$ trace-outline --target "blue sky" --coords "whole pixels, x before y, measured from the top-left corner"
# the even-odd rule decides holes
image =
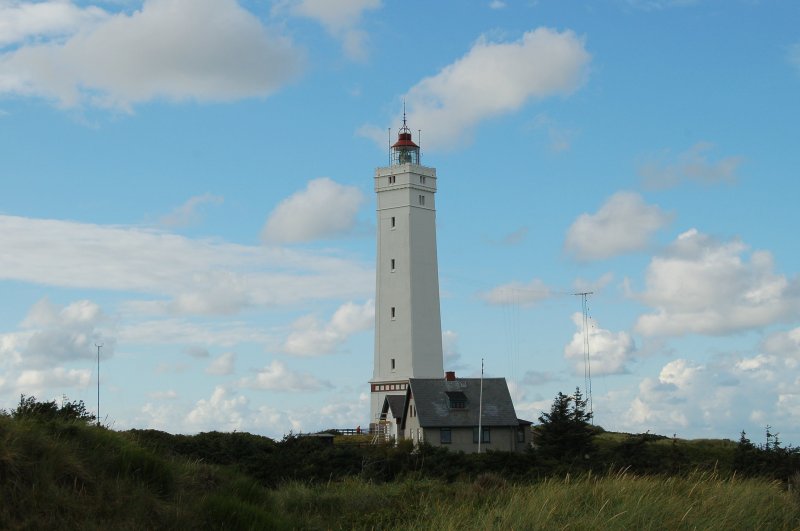
[[[788,0],[413,1],[349,0],[119,0],[102,2],[0,0],[0,407],[12,408],[21,393],[83,400],[96,408],[96,344],[101,344],[101,416],[116,429],[151,427],[177,433],[236,429],[278,437],[288,432],[366,425],[373,350],[375,224],[373,170],[387,163],[388,127],[396,131],[406,102],[410,128],[421,131],[422,161],[438,171],[437,224],[446,369],[476,377],[483,357],[488,375],[508,378],[520,417],[535,420],[558,392],[585,386],[580,291],[588,291],[593,402],[596,423],[613,430],[736,439],[743,428],[758,442],[767,423],[788,443],[800,444],[800,254],[796,241],[800,122],[800,5]]]

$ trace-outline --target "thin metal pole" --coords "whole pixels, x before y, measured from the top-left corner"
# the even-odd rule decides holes
[[[482,432],[482,392],[483,386],[484,364],[484,360],[482,357],[481,370],[480,388],[479,403],[479,411],[478,434],[478,453],[481,454]]]
[[[100,350],[104,344],[97,345],[96,343],[95,345],[97,348],[97,426],[100,426]]]

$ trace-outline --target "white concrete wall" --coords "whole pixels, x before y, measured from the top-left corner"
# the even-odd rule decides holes
[[[404,381],[410,378],[443,378],[443,356],[442,351],[435,213],[435,195],[437,182],[435,169],[411,164],[377,168],[375,175],[375,188],[377,195],[377,219],[378,223],[376,278],[375,353],[371,393],[371,422],[378,417],[387,392],[373,390],[378,383]],[[424,197],[424,205],[420,201],[420,196]],[[396,312],[392,318],[392,307]]]

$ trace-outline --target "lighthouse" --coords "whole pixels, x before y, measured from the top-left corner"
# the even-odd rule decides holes
[[[390,150],[390,166],[376,168],[374,180],[377,197],[377,250],[374,370],[370,385],[371,404],[369,421],[376,424],[387,396],[405,396],[410,378],[440,378],[444,376],[438,273],[435,214],[436,170],[420,164],[420,148],[413,140],[404,115],[402,128]]]

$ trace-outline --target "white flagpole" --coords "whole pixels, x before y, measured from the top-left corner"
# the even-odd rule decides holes
[[[483,385],[484,365],[484,361],[482,357],[481,372],[480,386],[479,405],[479,410],[478,433],[478,453],[481,453],[482,433],[482,391]]]

